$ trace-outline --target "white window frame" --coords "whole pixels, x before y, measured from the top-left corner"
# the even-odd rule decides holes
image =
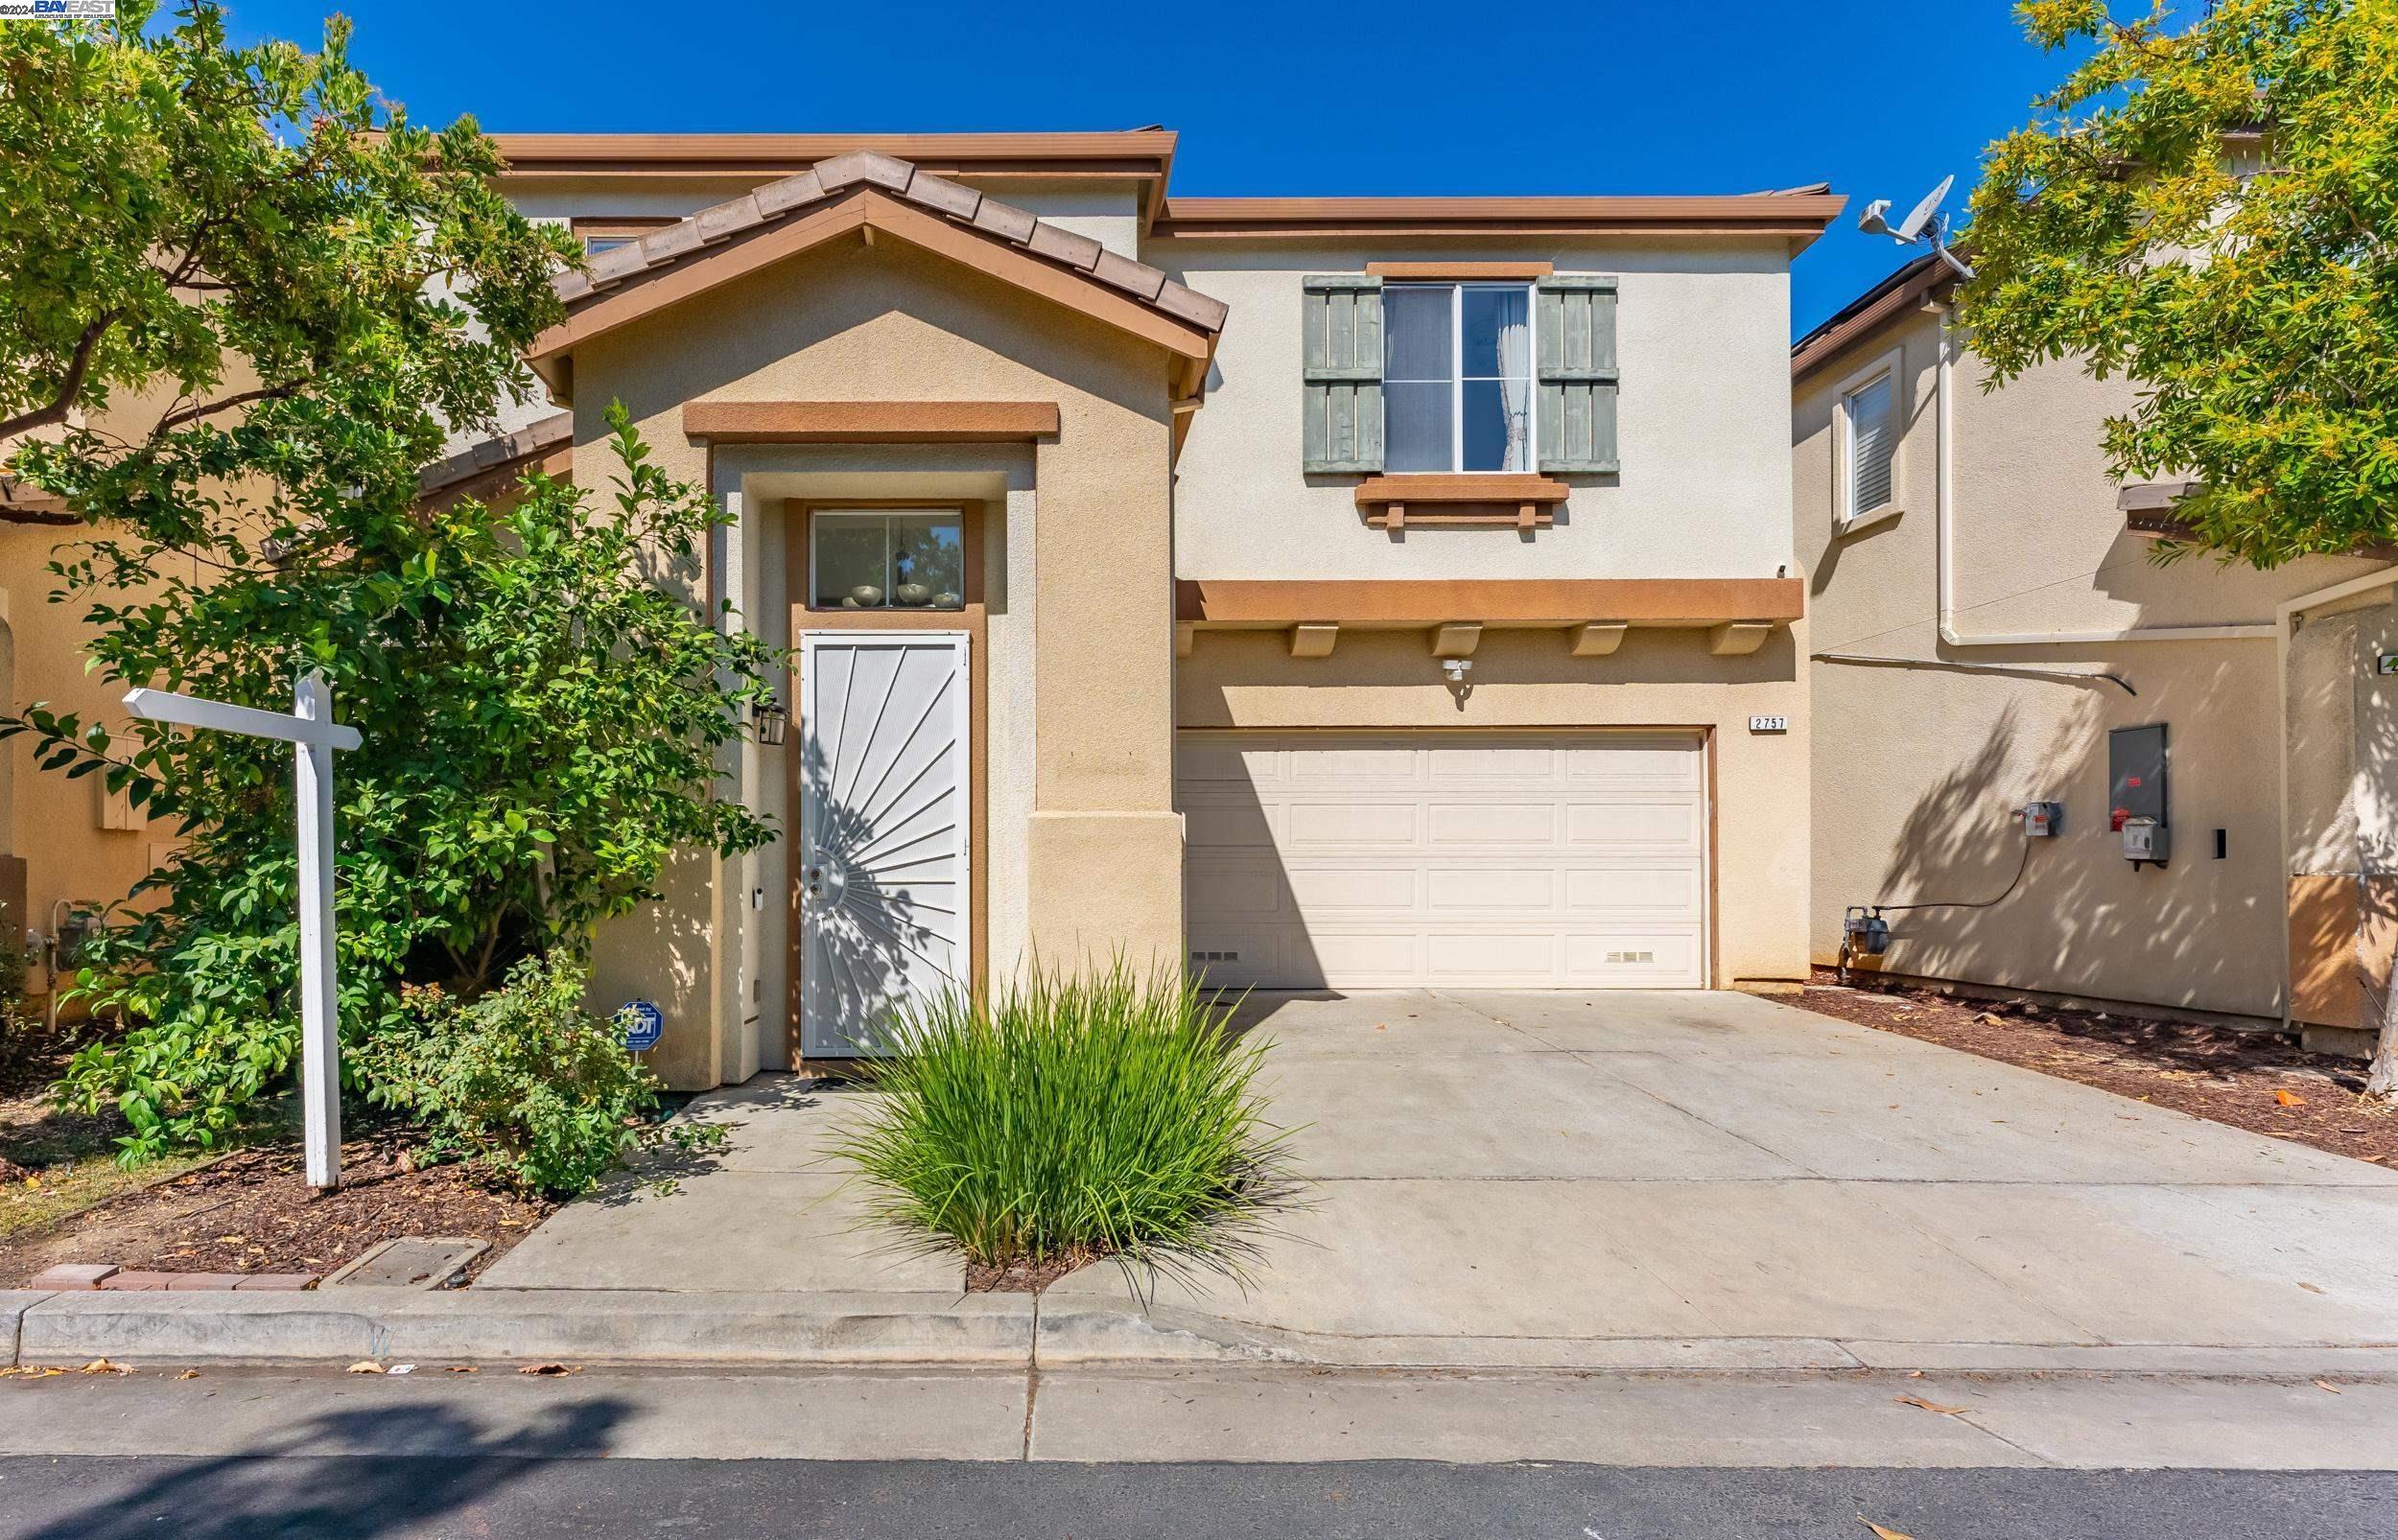
[[[1903,366],[1904,347],[1893,347],[1840,381],[1832,395],[1833,457],[1833,523],[1835,534],[1845,534],[1896,519],[1904,513],[1902,488],[1910,402]],[[1890,499],[1872,508],[1857,509],[1851,506],[1854,484],[1854,443],[1850,406],[1854,395],[1886,376],[1891,382],[1892,450]]]
[[[1536,284],[1514,280],[1431,279],[1386,283],[1385,289],[1443,289],[1450,292],[1451,372],[1449,382],[1452,399],[1450,462],[1446,470],[1387,473],[1393,475],[1496,475],[1534,474],[1540,444],[1538,416],[1540,377],[1536,335],[1532,340],[1534,354],[1527,357],[1527,387],[1525,466],[1521,471],[1461,472],[1465,423],[1462,325],[1463,292],[1468,289],[1514,291],[1526,294],[1528,326],[1538,328]],[[1384,392],[1384,439],[1386,455],[1389,442],[1388,394]]]
[[[817,564],[818,533],[828,523],[871,519],[883,520],[882,587],[884,591],[883,610],[934,615],[961,614],[964,605],[944,609],[928,606],[910,607],[892,603],[894,588],[891,533],[893,524],[899,517],[945,517],[955,523],[963,551],[963,510],[954,505],[933,505],[918,507],[813,508],[809,515],[806,609],[827,612],[835,607],[819,603]]]

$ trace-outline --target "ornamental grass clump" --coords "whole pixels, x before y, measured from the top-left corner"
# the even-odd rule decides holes
[[[931,1253],[960,1252],[971,1266],[1037,1282],[1099,1258],[1116,1258],[1140,1286],[1146,1274],[1211,1270],[1240,1277],[1267,1214],[1294,1193],[1285,1159],[1287,1132],[1265,1126],[1257,1083],[1266,1045],[1234,1038],[1197,985],[1164,971],[1142,980],[1119,962],[1096,974],[1071,975],[1036,968],[1028,979],[989,997],[951,991],[898,1014],[872,1081],[885,1095],[876,1113],[837,1150],[869,1178],[871,1211]]]

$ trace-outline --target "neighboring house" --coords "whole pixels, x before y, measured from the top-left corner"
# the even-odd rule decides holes
[[[732,518],[694,583],[796,658],[788,740],[743,745],[728,791],[783,821],[786,838],[741,860],[694,856],[670,875],[669,903],[602,933],[597,994],[655,999],[669,1022],[653,1063],[684,1087],[736,1081],[796,1058],[858,1052],[892,999],[1089,957],[1186,964],[1216,983],[1276,988],[1787,986],[1806,973],[1809,718],[1787,439],[1788,263],[1842,207],[1822,190],[1713,198],[1178,198],[1167,194],[1173,134],[916,136],[502,135],[507,193],[533,217],[573,222],[594,258],[531,362],[571,415],[576,478],[607,485],[604,408],[623,400],[667,470],[708,486]]]
[[[1886,969],[1908,975],[2312,1025],[2318,1045],[2355,1048],[2388,973],[2398,823],[2398,678],[2377,672],[2398,648],[2390,557],[2309,559],[2268,573],[2193,556],[2162,569],[2151,559],[2179,487],[2118,486],[2101,450],[2102,420],[2133,403],[2132,385],[2092,381],[2072,362],[2040,366],[1995,392],[1948,315],[1955,285],[1935,256],[1896,272],[1798,342],[1792,360],[1798,550],[1809,582],[1814,761],[1812,957],[1834,962],[1848,905],[1950,905],[1893,911]],[[2117,816],[2164,821],[2170,861],[2133,865]],[[2056,834],[2028,837],[2019,813],[2034,801],[2064,805]]]

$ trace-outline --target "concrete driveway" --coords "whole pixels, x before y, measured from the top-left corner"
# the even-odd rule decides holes
[[[1279,1218],[1249,1278],[1160,1286],[1151,1318],[1196,1339],[1324,1363],[1540,1366],[2316,1368],[2328,1362],[2398,1360],[2398,1174],[1760,999],[1737,994],[1408,993],[1252,997],[1245,1017],[1271,1039],[1273,1116],[1294,1127],[1306,1204]],[[850,1179],[822,1159],[824,1135],[867,1100],[778,1078],[700,1099],[693,1113],[740,1124],[731,1153],[670,1198],[618,1195],[565,1209],[487,1273],[480,1287],[933,1292],[957,1288],[957,1268],[900,1254],[860,1222]],[[1135,1304],[1118,1271],[1103,1266],[1064,1281],[1041,1301],[1044,1362],[1053,1353],[1048,1322]]]

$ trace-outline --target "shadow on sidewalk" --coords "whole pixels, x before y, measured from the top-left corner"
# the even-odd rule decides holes
[[[364,1409],[315,1416],[239,1454],[182,1461],[132,1489],[95,1499],[93,1506],[23,1534],[23,1540],[153,1540],[166,1533],[186,1540],[258,1540],[262,1537],[367,1537],[424,1532],[427,1526],[478,1505],[539,1468],[539,1460],[604,1456],[613,1431],[628,1417],[631,1404],[608,1395],[552,1408],[517,1428],[501,1429],[447,1407],[420,1405]]]

